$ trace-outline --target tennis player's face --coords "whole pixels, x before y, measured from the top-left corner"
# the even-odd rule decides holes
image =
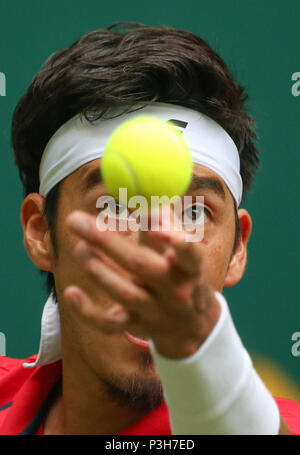
[[[56,237],[58,254],[54,267],[54,273],[62,323],[62,344],[65,357],[71,359],[71,363],[79,368],[81,373],[88,370],[87,377],[92,375],[103,383],[111,393],[130,406],[136,405],[149,410],[161,402],[162,394],[158,373],[153,363],[149,352],[136,345],[131,344],[122,333],[111,335],[104,334],[99,329],[93,328],[78,318],[64,300],[63,292],[67,286],[75,284],[80,287],[100,306],[111,307],[115,302],[85,271],[78,261],[74,259],[73,247],[79,240],[66,228],[66,218],[73,210],[83,210],[96,217],[100,212],[95,203],[99,197],[108,193],[100,178],[98,161],[91,161],[66,178],[62,185],[58,209]],[[226,283],[227,271],[232,257],[235,235],[235,220],[233,199],[222,179],[212,171],[196,164],[194,168],[195,184],[187,194],[203,196],[206,211],[204,240],[202,240],[212,283],[215,289],[221,291],[224,285],[231,285],[235,283]],[[110,267],[121,275],[130,277],[129,273],[107,255],[103,254],[103,259]],[[128,231],[121,234],[131,237],[133,244],[138,242],[138,233]]]

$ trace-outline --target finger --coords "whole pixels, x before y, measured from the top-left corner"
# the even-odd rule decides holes
[[[64,292],[64,298],[80,318],[84,320],[88,323],[104,332],[104,333],[109,334],[117,333],[125,330],[130,320],[130,314],[125,308],[118,304],[114,305],[108,309],[101,308],[101,305],[96,305],[85,292],[76,286],[68,286]]]
[[[156,282],[159,278],[168,274],[169,270],[169,263],[164,257],[149,247],[135,243],[129,238],[117,232],[108,231],[102,232],[96,228],[95,218],[83,212],[74,212],[69,216],[68,223],[73,232],[74,232],[93,246],[100,249],[128,270],[143,278],[148,282]]]
[[[186,234],[174,209],[171,205],[164,204],[159,212],[159,231],[151,231],[144,234],[144,239],[148,237],[148,243],[152,242],[158,244],[161,250],[171,263],[175,267],[190,276],[195,276],[199,275],[202,261],[202,256],[200,246],[186,241]]]
[[[151,308],[149,306],[153,305],[153,299],[149,292],[130,280],[111,269],[112,268],[98,258],[84,241],[79,243],[76,247],[74,251],[76,257],[82,264],[82,265],[97,284],[114,299],[124,305],[128,310],[143,314],[147,312],[151,312]]]
[[[200,276],[203,259],[203,254],[201,249],[199,245],[188,242],[185,241],[185,236],[180,233],[174,233],[170,238],[170,243],[173,248],[168,250],[168,251],[165,255],[173,266],[178,269],[185,274],[191,277],[196,276]]]
[[[166,252],[170,247],[170,236],[164,232],[160,231],[153,231],[149,230],[151,231],[140,231],[139,236],[139,241],[140,245],[143,245],[149,247],[147,248],[151,248],[160,254],[162,254]]]
[[[142,244],[154,249],[161,254],[165,253],[170,247],[170,232],[175,229],[175,225],[178,226],[178,221],[173,208],[170,204],[166,203],[155,208],[150,212],[144,225],[148,227],[148,230],[141,230],[139,236],[139,242]]]

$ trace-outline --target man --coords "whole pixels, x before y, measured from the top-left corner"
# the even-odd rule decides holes
[[[289,429],[279,414],[277,405],[257,375],[232,323],[226,302],[221,293],[224,286],[233,286],[240,280],[246,267],[247,245],[253,227],[249,213],[238,206],[251,185],[260,158],[253,142],[253,121],[244,110],[245,91],[234,82],[222,59],[200,38],[188,32],[166,27],[150,27],[129,23],[129,29],[121,34],[115,26],[86,34],[68,49],[57,51],[45,62],[15,110],[12,131],[13,150],[25,191],[21,214],[25,246],[32,261],[41,270],[47,272],[47,284],[51,294],[43,312],[41,340],[39,354],[24,361],[2,358],[0,430],[3,434],[289,434]],[[204,206],[193,206],[193,214],[202,213],[205,220],[205,234],[202,242],[186,242],[184,232],[173,229],[178,217],[174,213],[170,231],[122,232],[100,232],[96,226],[98,198],[108,193],[98,171],[104,144],[115,125],[138,113],[154,113],[166,121],[174,119],[184,121],[187,138],[194,143],[194,164],[193,179],[187,195],[204,195]],[[278,402],[283,417],[287,406],[297,416],[297,404]],[[290,427],[294,433],[297,428],[289,421]]]

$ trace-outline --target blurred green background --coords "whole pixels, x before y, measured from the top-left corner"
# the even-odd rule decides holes
[[[55,50],[69,46],[84,33],[124,20],[140,22],[149,25],[166,25],[188,30],[204,38],[223,58],[239,82],[246,86],[249,96],[248,108],[256,120],[262,164],[251,192],[243,205],[253,217],[253,231],[249,246],[248,267],[242,280],[236,287],[224,290],[237,327],[244,343],[262,368],[266,369],[271,381],[278,375],[287,384],[281,395],[295,398],[300,381],[300,357],[293,357],[291,335],[300,329],[299,282],[299,214],[298,195],[300,156],[299,149],[300,97],[292,95],[292,74],[300,71],[300,37],[299,30],[300,0],[279,1],[211,0],[212,1],[190,0],[185,2],[165,0],[113,2],[66,0],[53,0],[49,2],[39,0],[14,1],[0,0],[0,71],[6,75],[6,96],[0,96],[1,204],[1,308],[0,331],[6,335],[6,355],[13,357],[25,357],[37,352],[39,343],[40,320],[46,293],[41,276],[31,263],[24,248],[19,216],[22,199],[22,190],[10,147],[10,134],[13,109],[45,59]]]

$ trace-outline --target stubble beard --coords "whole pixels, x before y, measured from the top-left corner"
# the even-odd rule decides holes
[[[120,406],[130,408],[145,414],[153,410],[164,402],[163,389],[160,381],[157,375],[153,374],[154,370],[154,364],[152,356],[149,352],[142,352],[140,358],[137,372],[128,376],[123,376],[111,374],[106,377],[101,377],[101,381],[111,399]]]

